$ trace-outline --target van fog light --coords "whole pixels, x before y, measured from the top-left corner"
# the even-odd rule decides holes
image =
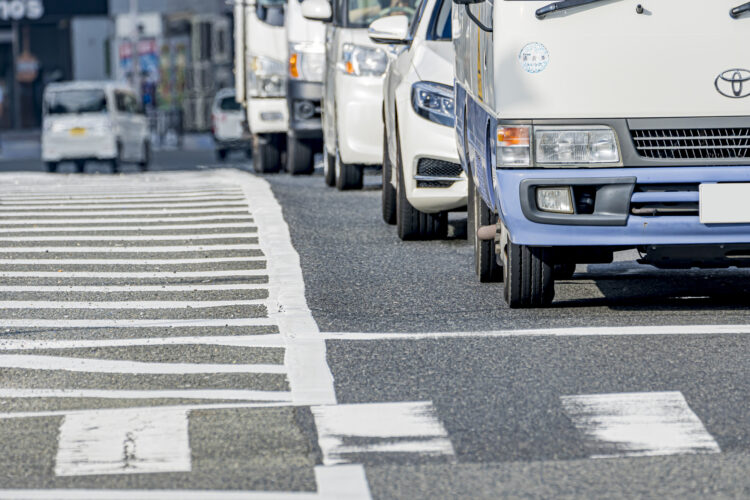
[[[572,202],[571,190],[570,187],[537,187],[536,192],[536,198],[537,208],[542,211],[546,212],[570,214],[574,213]]]

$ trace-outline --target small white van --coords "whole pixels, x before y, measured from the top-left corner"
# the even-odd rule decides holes
[[[147,169],[151,154],[148,121],[133,90],[125,85],[113,82],[68,82],[49,84],[44,91],[43,105],[42,158],[49,172],[55,172],[60,162],[73,161],[78,171],[83,173],[86,161],[106,161],[111,164],[114,172],[119,172],[122,161],[137,163],[143,171]]]
[[[248,125],[245,111],[241,103],[237,102],[234,88],[226,88],[218,90],[212,106],[212,130],[217,160],[224,161],[227,157],[228,153],[233,150],[244,151],[248,158],[252,158],[252,138]]]

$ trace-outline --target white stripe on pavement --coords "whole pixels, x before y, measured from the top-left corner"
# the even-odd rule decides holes
[[[84,232],[107,231],[146,231],[169,230],[215,229],[236,228],[256,228],[256,225],[252,223],[222,223],[218,224],[201,224],[179,225],[169,225],[107,226],[82,227],[78,226],[60,227],[34,227],[12,228],[4,228],[0,229],[0,233],[29,233],[52,232]],[[34,239],[34,237],[29,237],[29,239]]]
[[[5,242],[28,242],[51,241],[157,241],[180,240],[205,240],[228,239],[253,239],[257,238],[257,232],[246,232],[244,233],[227,233],[205,234],[180,234],[174,235],[170,234],[162,235],[158,234],[152,235],[130,235],[108,236],[88,236],[84,235],[62,236],[32,236],[0,237],[0,241]]]
[[[719,453],[721,449],[689,406],[680,392],[643,392],[565,396],[561,397],[563,408],[575,426],[586,438],[586,445],[592,453],[592,458],[629,457],[700,453]]]
[[[273,287],[267,284],[260,283],[258,284],[217,284],[213,285],[209,284],[187,285],[109,285],[55,285],[47,286],[43,285],[25,286],[10,286],[0,285],[0,292],[34,292],[45,293],[68,292],[106,293],[129,292],[141,292],[146,291],[150,292],[199,291],[221,291],[244,290],[268,289]]]
[[[284,337],[279,334],[260,334],[258,335],[230,336],[213,336],[157,337],[116,339],[77,340],[45,340],[11,339],[4,338],[0,339],[0,351],[15,350],[38,350],[98,348],[165,345],[210,345],[240,347],[284,348],[286,346]]]
[[[142,362],[127,360],[116,360],[23,354],[0,354],[0,368],[38,370],[55,370],[75,372],[121,374],[151,374],[155,375],[239,373],[274,374],[281,374],[286,373],[285,365],[267,364],[219,364],[197,363],[174,363]]]
[[[234,194],[204,194],[189,196],[172,196],[158,195],[154,196],[138,195],[134,195],[99,197],[92,196],[88,197],[60,197],[43,199],[39,198],[13,197],[0,196],[0,206],[6,206],[10,205],[19,206],[36,206],[43,207],[49,205],[69,205],[106,204],[155,203],[174,202],[178,203],[195,202],[220,201],[244,201],[243,193],[239,192]]]
[[[238,250],[236,251],[259,250],[258,244],[218,244],[216,245],[190,245],[168,246],[132,246],[124,247],[120,246],[98,247],[64,246],[54,246],[32,247],[21,246],[11,247],[0,247],[0,253],[167,253],[190,252],[229,251]]]
[[[277,325],[278,320],[271,318],[262,318],[186,319],[93,319],[81,320],[59,319],[50,320],[42,319],[10,319],[0,318],[0,328],[52,328],[56,329],[69,328],[165,328],[188,327],[244,327]]]
[[[191,471],[191,455],[188,432],[188,417],[186,411],[154,408],[137,410],[125,409],[99,410],[64,417],[59,433],[55,470],[56,476],[74,476],[104,474],[120,474],[186,472]]]
[[[212,490],[169,490],[159,489],[149,490],[127,489],[123,490],[105,489],[50,489],[44,490],[20,489],[18,490],[0,490],[0,498],[4,500],[142,500],[204,500],[208,499],[227,500],[318,500],[344,497],[319,496],[317,493],[309,492],[248,491]],[[347,497],[353,500],[359,497]],[[370,497],[360,497],[364,499]]]
[[[0,388],[0,398],[86,398],[109,399],[197,399],[216,400],[265,401],[291,402],[291,392],[279,391],[211,389],[144,390],[85,389],[30,389]]]
[[[401,402],[391,403],[344,404],[311,407],[319,437],[318,441],[322,451],[324,465],[332,465],[350,462],[346,455],[356,454],[394,452],[399,453],[412,453],[424,456],[454,456],[454,451],[445,429],[437,417],[431,402]]]
[[[130,204],[126,203],[118,205],[116,204],[86,204],[82,203],[60,204],[52,204],[40,206],[28,206],[21,204],[5,204],[0,201],[0,213],[8,211],[39,210],[41,209],[64,213],[70,210],[96,210],[100,209],[111,210],[116,209],[125,210],[133,208],[144,209],[148,208],[155,209],[180,208],[205,208],[210,207],[241,206],[246,207],[246,202],[241,199],[235,202],[219,201],[200,201],[196,202],[186,201],[175,201],[167,203],[152,203]]]
[[[259,255],[260,256],[230,257],[182,258],[166,259],[141,259],[137,258],[129,259],[116,258],[110,259],[69,259],[65,258],[51,259],[7,259],[0,257],[0,265],[177,265],[200,264],[225,263],[256,262],[266,260],[265,256]]]
[[[258,305],[266,299],[245,300],[185,301],[152,301],[148,300],[142,301],[26,301],[22,300],[14,301],[0,301],[0,310],[5,309],[17,310],[22,309],[90,309],[94,310],[101,309],[111,310],[130,309],[144,310],[167,309],[199,309],[238,306],[249,306]]]
[[[262,276],[267,274],[265,269],[254,269],[252,270],[230,270],[210,271],[138,272],[98,272],[76,271],[46,272],[4,271],[0,272],[0,278],[11,278],[15,277],[34,278],[47,278],[51,277],[70,278],[118,278],[149,279],[164,278],[235,277]]]
[[[209,216],[164,217],[110,218],[111,217],[94,218],[34,219],[13,219],[9,220],[3,219],[0,215],[0,226],[17,225],[32,226],[37,225],[54,226],[76,224],[112,224],[116,223],[125,225],[132,224],[138,225],[146,223],[183,222],[206,221],[222,220],[253,221],[252,215],[211,215]]]
[[[234,213],[240,213],[249,214],[247,205],[239,207],[197,208],[152,209],[146,210],[137,209],[129,210],[96,210],[62,211],[58,210],[2,212],[0,212],[0,220],[3,218],[36,217],[44,217],[57,216],[61,217],[82,216],[88,217],[97,216],[106,216],[113,215],[117,216],[128,215],[155,215],[184,214],[211,214]]]

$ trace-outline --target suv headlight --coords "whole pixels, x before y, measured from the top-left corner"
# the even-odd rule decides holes
[[[339,70],[346,74],[354,76],[382,76],[387,68],[388,58],[386,54],[382,49],[375,47],[368,47],[346,43],[342,47],[341,59],[337,65]]]
[[[455,120],[454,97],[453,87],[447,85],[431,82],[418,82],[412,85],[412,104],[414,109],[417,114],[429,120],[453,128]]]
[[[251,97],[283,97],[285,94],[286,70],[285,64],[281,61],[263,56],[249,56],[247,80],[248,86],[248,92]]]
[[[510,168],[514,167],[591,165],[614,166],[620,163],[619,148],[615,131],[606,126],[582,127],[540,126],[521,125],[517,126],[499,125],[497,135],[497,166],[501,168]],[[532,141],[534,153],[532,162]]]
[[[325,63],[324,45],[317,43],[291,43],[289,46],[289,76],[294,79],[306,81],[318,82],[322,82],[323,78]]]

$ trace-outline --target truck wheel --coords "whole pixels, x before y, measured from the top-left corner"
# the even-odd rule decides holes
[[[225,161],[229,152],[225,149],[217,149],[216,152],[216,157],[218,161]]]
[[[143,146],[142,159],[139,163],[140,170],[143,172],[147,171],[149,167],[151,159],[151,149],[150,142],[144,140]]]
[[[514,244],[509,242],[506,249],[506,265],[504,271],[505,276],[504,299],[510,308],[519,308],[542,307],[551,304],[554,297],[554,265],[552,259],[552,252],[549,248],[527,246]]]
[[[269,173],[276,173],[280,171],[281,167],[281,151],[282,147],[280,134],[266,134],[262,136],[260,135],[254,135],[254,149],[256,153],[253,160],[253,167],[255,172],[264,174]]]
[[[311,175],[314,171],[314,145],[312,141],[308,140],[300,139],[287,135],[287,171],[292,175]]]
[[[400,145],[397,138],[397,164],[398,182],[396,210],[397,226],[397,232],[400,240],[416,240],[443,239],[447,237],[448,220],[446,211],[433,214],[424,213],[414,208],[407,199],[406,194],[403,169],[401,160]]]
[[[46,162],[45,165],[47,172],[51,173],[55,173],[57,171],[59,164],[58,162]]]
[[[328,153],[324,145],[324,174],[325,184],[330,187],[334,187],[336,185],[335,166],[335,156]]]
[[[363,186],[363,166],[352,164],[346,164],[342,162],[338,153],[336,156],[335,166],[336,186],[339,191],[348,190],[361,189]]]
[[[486,283],[493,282],[499,282],[503,280],[503,271],[502,266],[498,264],[494,240],[480,240],[477,233],[481,226],[490,225],[496,222],[496,216],[482,199],[478,192],[474,183],[473,175],[469,172],[468,179],[467,230],[469,234],[469,238],[473,241],[475,270],[480,282]]]
[[[397,203],[396,194],[396,190],[391,183],[392,171],[392,166],[389,157],[387,134],[384,133],[383,145],[384,144],[382,176],[382,215],[384,222],[391,225],[396,224],[396,207]]]

